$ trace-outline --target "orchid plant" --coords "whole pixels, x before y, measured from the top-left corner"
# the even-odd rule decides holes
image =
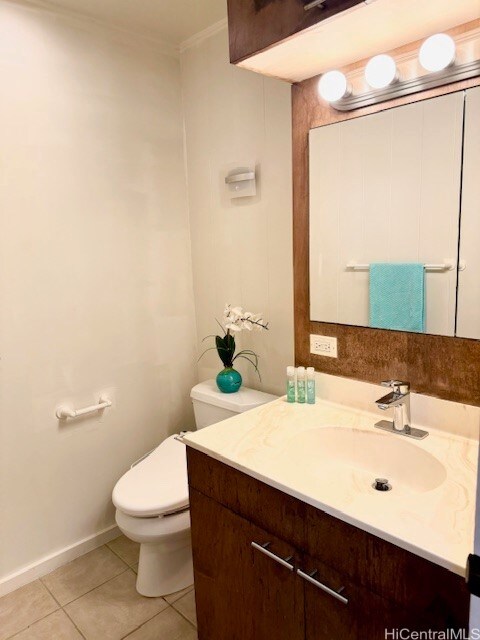
[[[242,350],[235,354],[236,347],[234,334],[241,332],[242,330],[251,331],[261,331],[268,330],[268,322],[264,321],[262,314],[254,314],[248,311],[244,311],[243,308],[226,304],[223,316],[223,324],[216,320],[223,332],[224,336],[214,335],[210,335],[204,338],[204,341],[210,338],[215,338],[215,346],[207,349],[201,354],[200,359],[209,351],[216,349],[225,369],[233,369],[236,359],[245,359],[253,366],[260,379],[260,374],[258,366],[258,356],[254,351],[247,349]]]

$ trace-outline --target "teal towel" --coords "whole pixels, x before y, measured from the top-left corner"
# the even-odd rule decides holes
[[[424,265],[419,263],[372,263],[370,267],[370,327],[415,332],[425,332],[425,274]]]

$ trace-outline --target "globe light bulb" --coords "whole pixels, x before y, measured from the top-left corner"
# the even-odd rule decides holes
[[[348,93],[348,84],[346,76],[341,71],[333,70],[322,75],[319,82],[318,90],[321,97],[328,102],[335,102],[346,96]]]
[[[374,57],[369,61],[365,69],[365,79],[369,86],[374,89],[382,89],[393,83],[398,78],[396,64],[394,60],[390,55],[382,54]]]
[[[454,62],[455,58],[456,50],[455,42],[449,35],[440,33],[433,35],[423,42],[419,54],[419,60],[422,67],[429,72],[437,72],[444,69]]]

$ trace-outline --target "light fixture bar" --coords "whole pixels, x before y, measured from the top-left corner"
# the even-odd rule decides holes
[[[480,60],[475,61],[462,64],[456,64],[448,67],[441,71],[430,73],[414,79],[404,81],[400,80],[384,89],[370,91],[360,94],[354,94],[348,95],[335,102],[330,103],[332,107],[340,111],[349,111],[369,106],[437,87],[476,77],[480,75]]]
[[[250,172],[246,172],[235,174],[229,175],[225,177],[225,184],[229,184],[248,181],[255,179],[255,172],[251,171]]]
[[[304,10],[307,11],[313,8],[317,7],[320,9],[324,9],[324,4],[326,0],[313,0],[304,5]]]

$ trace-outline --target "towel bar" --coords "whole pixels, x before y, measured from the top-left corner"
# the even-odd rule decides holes
[[[455,269],[456,263],[455,261],[445,261],[445,263],[433,264],[424,264],[425,271],[450,271]],[[364,264],[356,263],[352,261],[352,262],[347,263],[346,268],[347,270],[358,271],[365,271],[370,269],[370,264]],[[465,261],[459,261],[459,270],[461,271],[465,270],[466,266]]]
[[[64,420],[68,418],[72,419],[95,412],[104,410],[104,409],[112,406],[112,402],[107,398],[101,397],[98,404],[89,406],[82,409],[74,410],[69,407],[65,406],[60,406],[56,411],[56,417],[60,420]]]

